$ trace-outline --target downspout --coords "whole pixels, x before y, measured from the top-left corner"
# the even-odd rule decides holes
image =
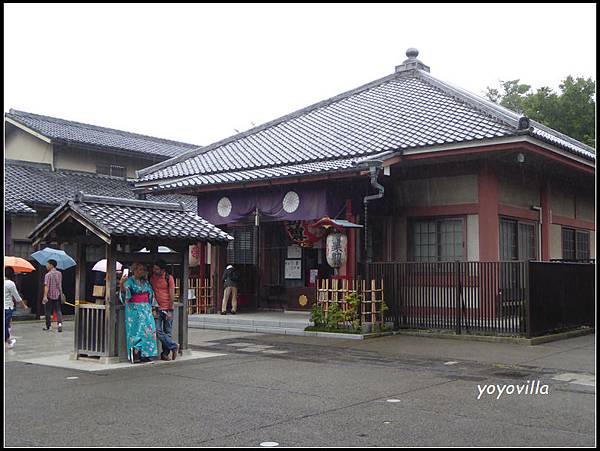
[[[380,199],[384,196],[384,187],[377,182],[378,175],[383,163],[381,160],[371,160],[366,162],[370,172],[370,178],[371,186],[380,191],[376,194],[365,196],[363,200],[364,204],[364,243],[366,261],[370,262],[372,258],[372,244],[368,238],[368,203],[373,200]]]

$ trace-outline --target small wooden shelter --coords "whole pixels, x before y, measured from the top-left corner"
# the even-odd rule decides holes
[[[75,198],[62,204],[34,229],[30,236],[35,247],[39,247],[46,243],[77,244],[77,263],[84,262],[87,245],[105,244],[107,264],[105,299],[103,303],[76,302],[74,352],[76,358],[84,355],[101,357],[103,361],[127,360],[124,308],[118,298],[116,272],[116,260],[125,264],[137,261],[150,264],[158,259],[158,246],[163,245],[175,250],[176,254],[161,254],[160,258],[170,263],[178,263],[182,266],[180,297],[175,304],[173,336],[183,350],[187,349],[188,275],[189,245],[199,243],[210,243],[217,248],[216,256],[222,253],[221,246],[226,246],[232,237],[196,214],[188,211],[180,204],[95,196],[79,193]],[[78,264],[76,276],[76,298],[85,300],[85,266]],[[137,253],[142,248],[150,249],[150,253]],[[221,262],[215,262],[216,271]]]

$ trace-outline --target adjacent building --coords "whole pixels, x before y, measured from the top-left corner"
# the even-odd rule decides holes
[[[5,181],[4,185],[5,203],[5,255],[14,255],[29,259],[33,250],[29,236],[34,228],[56,208],[81,191],[91,195],[99,195],[120,198],[135,198],[132,181],[136,171],[194,149],[200,146],[31,113],[11,109],[5,116]],[[27,300],[38,298],[39,282],[35,273],[21,281],[21,287]],[[195,197],[178,195],[160,195],[147,198],[167,202],[183,202],[186,207],[194,212],[197,208]],[[96,248],[90,248],[87,255],[88,266],[105,257],[101,246]],[[67,294],[73,285],[65,288]],[[67,271],[67,278],[73,276]],[[64,250],[70,251],[68,244]]]

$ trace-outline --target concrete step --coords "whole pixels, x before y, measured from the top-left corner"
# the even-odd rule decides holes
[[[245,329],[255,329],[259,328],[272,329],[293,329],[302,331],[307,327],[312,325],[308,315],[298,314],[282,314],[271,317],[267,315],[223,315],[218,314],[214,315],[188,315],[188,323],[190,327],[195,326],[206,326],[203,328],[225,328],[229,330],[234,327]]]

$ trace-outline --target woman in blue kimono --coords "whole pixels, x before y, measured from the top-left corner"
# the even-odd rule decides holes
[[[129,360],[133,363],[140,361],[149,361],[151,357],[158,356],[158,350],[156,338],[156,325],[152,310],[156,303],[151,285],[146,278],[146,269],[142,263],[134,263],[131,268],[133,276],[128,278],[124,276],[121,280],[120,297],[121,302],[125,303],[126,339]]]

